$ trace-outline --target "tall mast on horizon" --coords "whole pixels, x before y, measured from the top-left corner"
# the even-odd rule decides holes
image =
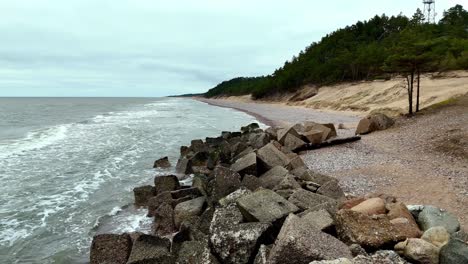
[[[435,8],[435,0],[423,0],[424,8],[424,15],[427,23],[436,23],[436,16],[437,14]]]

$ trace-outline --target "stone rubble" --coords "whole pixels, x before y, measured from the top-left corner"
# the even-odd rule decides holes
[[[269,128],[264,131],[256,123],[243,127],[240,132],[223,132],[220,137],[192,141],[190,146],[182,146],[176,169],[177,175],[156,176],[153,185],[134,188],[135,206],[148,208],[148,217],[154,217],[151,234],[102,234],[94,236],[91,248],[90,263],[147,263],[266,264],[299,263],[359,264],[452,263],[468,263],[467,235],[460,231],[460,224],[455,216],[441,209],[430,206],[422,206],[410,211],[407,206],[391,196],[379,194],[357,197],[347,196],[335,178],[310,170],[295,152],[306,144],[320,144],[336,136],[334,125],[306,122],[282,128]],[[370,119],[378,129],[387,128],[391,122],[383,117],[374,117]],[[167,165],[164,158],[155,162],[155,167],[162,168]],[[180,179],[192,178],[191,186],[182,186]]]

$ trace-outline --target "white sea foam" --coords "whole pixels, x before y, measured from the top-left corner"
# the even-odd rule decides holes
[[[72,125],[68,124],[64,124],[36,131],[30,132],[25,137],[21,139],[5,141],[0,143],[0,159],[8,157],[14,155],[20,155],[26,152],[34,150],[38,150],[53,144],[57,142],[66,138],[68,129]]]

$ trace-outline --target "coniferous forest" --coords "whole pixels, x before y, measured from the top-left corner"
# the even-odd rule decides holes
[[[205,94],[206,98],[224,95],[240,95],[251,94],[254,99],[264,98],[276,94],[297,91],[302,85],[309,84],[318,86],[343,82],[379,79],[397,75],[405,76],[408,80],[408,90],[412,92],[413,81],[422,73],[464,69],[468,69],[468,13],[461,5],[457,5],[444,12],[441,20],[436,24],[428,24],[423,14],[419,8],[411,18],[401,15],[389,17],[385,15],[376,16],[367,21],[357,23],[329,34],[324,37],[318,42],[313,43],[270,75],[257,77],[240,77],[220,83]]]

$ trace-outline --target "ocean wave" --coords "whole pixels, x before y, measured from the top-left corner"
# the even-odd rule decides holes
[[[71,125],[69,124],[64,124],[36,131],[29,132],[24,138],[15,140],[11,140],[3,142],[0,142],[0,158],[5,158],[14,155],[20,155],[26,152],[41,149],[56,143],[66,138],[67,136],[67,132]]]

